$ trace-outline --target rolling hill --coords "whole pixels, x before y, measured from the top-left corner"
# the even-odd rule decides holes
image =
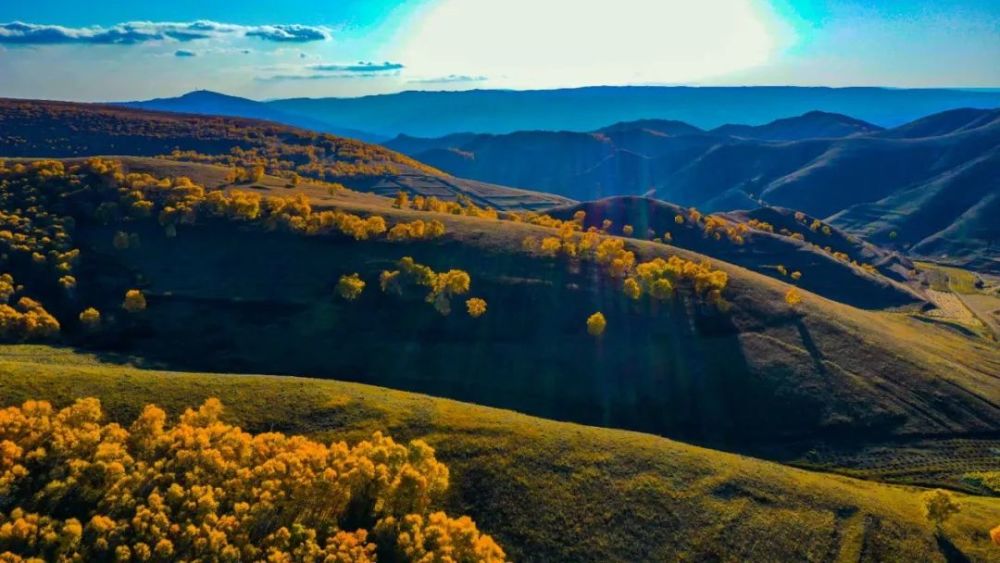
[[[249,170],[259,165],[264,171],[291,178],[295,175],[344,184],[355,189],[391,195],[403,188],[418,194],[452,200],[460,196],[468,197],[477,203],[503,209],[541,209],[568,202],[566,198],[456,178],[398,153],[359,141],[251,119],[147,111],[113,106],[24,100],[0,99],[0,157],[41,156],[66,157],[99,154],[115,154],[137,156],[162,156],[178,160],[211,162]]]
[[[790,308],[784,301],[790,283],[717,260],[713,265],[728,277],[720,308],[706,302],[679,280],[675,298],[665,303],[630,299],[593,259],[548,258],[521,248],[525,238],[553,236],[554,228],[524,222],[394,208],[390,199],[303,183],[292,189],[276,178],[242,187],[225,185],[224,189],[279,197],[302,194],[315,214],[327,211],[382,217],[390,225],[431,218],[444,226],[443,238],[426,240],[362,239],[321,231],[313,236],[205,215],[166,229],[155,220],[126,217],[108,226],[87,214],[101,207],[94,191],[77,189],[56,210],[74,209],[72,242],[80,251],[71,293],[35,268],[27,255],[12,262],[14,276],[61,321],[67,340],[142,359],[145,364],[200,371],[302,374],[365,382],[512,409],[549,418],[644,431],[781,460],[798,460],[817,444],[857,448],[859,431],[870,446],[935,448],[954,439],[975,437],[995,444],[1000,426],[1000,397],[995,377],[1000,357],[994,342],[906,312],[866,311],[803,291],[804,303]],[[444,316],[419,295],[379,291],[381,272],[395,268],[404,255],[441,273],[456,268],[472,273],[472,294],[494,305],[477,320],[457,311]],[[163,176],[187,175],[210,188],[226,169],[212,165],[155,159],[125,159],[125,171],[152,170]],[[698,263],[705,255],[660,243],[631,239],[625,242],[640,261],[673,256]],[[75,318],[86,305],[108,313],[109,328],[95,341]],[[355,272],[371,286],[357,300],[345,301],[334,294],[338,277]],[[120,312],[122,296],[129,288],[141,288],[148,308],[138,317]],[[586,317],[596,309],[604,313],[609,327],[596,346],[584,328]],[[816,256],[817,268],[803,270],[804,279],[840,270]],[[870,291],[888,278],[858,277],[858,292]],[[84,174],[80,181],[99,190],[106,180]],[[119,245],[122,228],[141,245]],[[37,213],[37,208],[10,208],[14,214]]]
[[[797,117],[780,119],[760,126],[736,125],[725,125],[712,130],[713,134],[748,139],[778,141],[791,141],[818,138],[841,138],[878,132],[884,128],[844,115],[818,111],[811,111]]]
[[[654,121],[618,125],[596,133],[536,132],[443,138],[438,141],[399,141],[402,151],[431,147],[412,154],[418,159],[462,176],[554,192],[582,201],[617,195],[646,195],[707,211],[750,210],[763,204],[801,210],[874,242],[908,252],[911,256],[948,262],[998,272],[996,244],[1000,233],[989,218],[1000,194],[997,153],[1000,142],[1000,110],[962,110],[936,114],[885,132],[847,117],[812,113],[758,127],[720,129],[746,137],[742,139],[719,132],[659,132]],[[843,138],[809,138],[782,140],[836,134]]]
[[[300,433],[319,440],[346,439],[353,443],[381,430],[401,440],[421,438],[429,442],[451,470],[451,488],[442,508],[471,516],[517,561],[618,561],[690,559],[881,561],[904,557],[922,561],[991,560],[996,552],[985,531],[1000,519],[1000,499],[954,494],[962,510],[938,530],[923,517],[923,490],[817,473],[696,447],[648,435],[548,421],[501,410],[364,385],[302,378],[184,373],[143,370],[64,349],[36,346],[3,346],[0,352],[0,408],[31,399],[47,399],[62,407],[81,395],[99,397],[112,422],[132,421],[143,405],[153,401],[173,416],[209,397],[219,397],[226,407],[225,419],[249,430]]]

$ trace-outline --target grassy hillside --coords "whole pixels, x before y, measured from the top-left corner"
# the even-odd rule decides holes
[[[173,160],[223,165],[255,176],[254,169],[295,182],[298,176],[347,185],[354,189],[390,195],[401,189],[444,199],[466,196],[479,204],[505,209],[536,209],[566,203],[565,198],[455,178],[410,158],[377,145],[254,119],[146,111],[115,106],[24,100],[0,99],[0,157],[76,157],[101,154],[140,156],[162,156]]]
[[[521,247],[527,237],[552,237],[556,229],[526,223],[391,207],[391,200],[306,183],[289,189],[275,178],[248,188],[259,195],[302,194],[316,213],[332,210],[383,217],[388,225],[435,220],[445,228],[443,237],[417,240],[357,239],[332,231],[309,236],[237,220],[205,218],[176,224],[172,232],[154,221],[129,218],[106,226],[84,214],[76,219],[72,242],[81,249],[72,292],[43,277],[27,257],[18,259],[15,277],[63,323],[63,338],[100,349],[109,356],[136,355],[148,364],[195,371],[301,374],[359,381],[509,408],[545,417],[651,432],[797,463],[820,443],[838,451],[864,443],[902,449],[919,439],[932,442],[973,436],[996,445],[1000,419],[997,373],[1000,353],[992,341],[927,324],[909,314],[861,310],[802,291],[803,302],[793,307],[785,303],[789,284],[723,262],[715,265],[729,277],[719,306],[706,301],[689,285],[678,280],[675,296],[665,301],[627,298],[621,283],[590,259],[547,257]],[[470,297],[484,298],[491,305],[483,318],[470,318],[456,299],[452,315],[442,316],[417,290],[395,295],[379,290],[380,273],[394,269],[405,255],[441,273],[457,267],[472,274]],[[675,256],[700,262],[705,256],[665,244],[630,239],[626,242],[639,261]],[[355,272],[369,285],[354,302],[336,296],[338,278]],[[104,312],[106,326],[98,336],[86,332],[76,316],[87,306]],[[136,315],[122,311],[122,296],[130,289],[142,290],[148,307]],[[598,340],[588,334],[584,321],[597,310],[605,315],[608,329]],[[71,192],[84,208],[95,204],[86,190]],[[954,485],[961,474],[935,474],[929,479]],[[116,247],[122,229],[141,244]],[[973,470],[991,470],[997,464],[980,457]],[[167,164],[198,173],[200,165]]]
[[[144,404],[154,401],[173,415],[214,395],[228,407],[223,418],[256,432],[273,430],[325,439],[361,440],[380,429],[399,439],[424,438],[453,472],[445,509],[470,515],[517,561],[633,561],[637,560],[816,561],[954,560],[997,561],[1000,553],[986,532],[1000,521],[1000,499],[954,494],[962,509],[938,530],[924,517],[924,490],[820,474],[699,448],[647,435],[548,421],[509,412],[358,384],[285,377],[190,374],[152,371],[105,363],[90,355],[41,346],[2,346],[0,350],[0,408],[32,398],[52,400],[60,407],[81,396],[98,396],[113,421],[132,421]]]

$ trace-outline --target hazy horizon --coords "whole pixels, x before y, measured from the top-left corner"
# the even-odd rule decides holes
[[[413,91],[562,89],[595,86],[793,86],[985,89],[1000,87],[1000,6],[984,0],[969,0],[944,6],[930,1],[866,3],[855,0],[713,0],[696,5],[654,0],[623,0],[614,4],[578,5],[570,0],[512,0],[502,3],[486,0],[346,0],[333,6],[300,0],[272,4],[258,0],[244,1],[239,10],[185,0],[164,4],[132,3],[110,0],[83,5],[65,0],[42,0],[6,7],[0,29],[0,96],[88,101],[142,100],[204,89],[255,99],[302,97],[352,97]]]

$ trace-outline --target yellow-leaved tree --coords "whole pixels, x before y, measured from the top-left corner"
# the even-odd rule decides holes
[[[366,285],[357,272],[349,275],[343,275],[339,280],[337,286],[337,291],[340,296],[346,300],[352,301],[361,295]]]
[[[217,399],[207,399],[198,409],[188,409],[173,423],[159,407],[148,404],[130,426],[106,422],[99,400],[87,397],[60,411],[45,401],[27,401],[20,407],[0,408],[0,560],[89,561],[307,561],[372,562],[376,560],[502,562],[505,552],[468,517],[453,518],[433,509],[449,487],[449,468],[436,460],[433,448],[418,439],[403,445],[380,433],[353,445],[341,441],[327,444],[274,432],[254,435],[221,421],[223,407]]]
[[[601,312],[596,312],[587,318],[586,324],[588,333],[593,336],[600,336],[604,333],[606,326],[606,320],[604,316]]]
[[[478,318],[487,312],[487,303],[484,299],[478,298],[471,298],[466,301],[467,310],[469,315],[474,318]]]
[[[87,330],[95,330],[99,328],[101,324],[101,313],[95,308],[91,307],[86,309],[79,314],[79,320],[82,326]]]
[[[137,313],[145,310],[147,305],[144,294],[139,289],[131,289],[126,292],[122,306],[128,313]]]
[[[802,298],[801,294],[796,288],[792,287],[786,293],[784,298],[786,303],[791,306],[795,306],[802,302]]]

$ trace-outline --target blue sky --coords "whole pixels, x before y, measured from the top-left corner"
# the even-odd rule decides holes
[[[172,96],[200,87],[255,98],[302,96],[352,96],[412,89],[545,88],[606,84],[688,84],[692,85],[775,84],[847,86],[872,85],[903,87],[1000,87],[1000,2],[993,0],[955,1],[753,0],[325,0],[160,1],[38,0],[7,3],[0,11],[0,96],[100,101]]]

